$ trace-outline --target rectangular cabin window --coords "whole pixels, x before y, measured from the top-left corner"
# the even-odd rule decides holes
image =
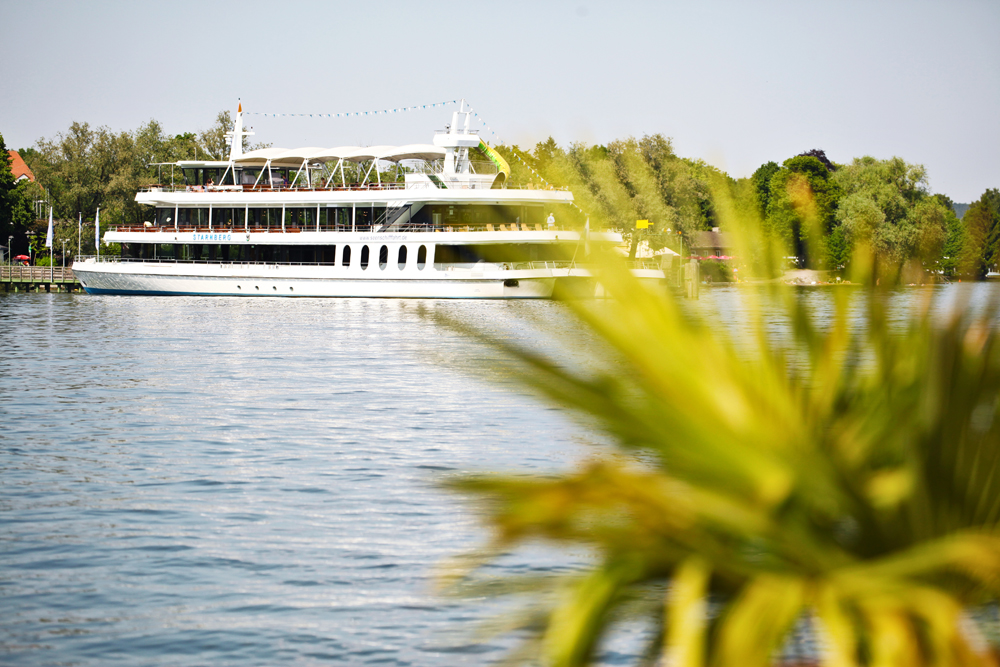
[[[261,171],[261,168],[246,168],[246,167],[236,171],[239,175],[239,184],[252,186],[256,183]]]
[[[268,227],[268,217],[269,209],[263,208],[252,208],[248,210],[249,220],[249,227],[252,229],[262,229]]]
[[[179,221],[179,226],[189,228],[207,228],[208,224],[208,210],[200,208],[189,208],[185,209],[179,209],[178,214]]]
[[[237,222],[236,218],[235,209],[229,208],[215,208],[213,211],[213,229],[231,229],[235,227]]]
[[[156,211],[154,224],[158,227],[173,227],[175,214],[173,208],[158,208]]]
[[[506,263],[517,263],[535,261],[567,261],[572,258],[576,243],[518,244],[499,244],[453,245],[437,245],[435,263],[442,264],[474,264],[480,261],[499,264]]]

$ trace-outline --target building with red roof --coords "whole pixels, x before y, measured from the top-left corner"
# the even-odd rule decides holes
[[[23,178],[33,182],[36,180],[34,175],[17,151],[12,150],[8,150],[11,161],[11,168],[15,183],[20,182]]]

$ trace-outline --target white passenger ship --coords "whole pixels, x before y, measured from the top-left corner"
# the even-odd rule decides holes
[[[589,284],[589,272],[581,265],[591,245],[620,245],[620,234],[567,230],[551,223],[574,198],[567,190],[506,188],[510,170],[503,158],[470,129],[470,115],[463,103],[447,131],[436,134],[433,144],[394,146],[242,150],[244,135],[242,106],[236,113],[228,161],[182,161],[168,166],[183,175],[183,185],[155,185],[138,193],[135,201],[155,207],[155,218],[141,227],[121,227],[105,232],[103,242],[121,244],[121,256],[90,257],[74,262],[73,271],[90,294],[476,298],[550,298],[558,281]],[[661,282],[664,273],[654,268],[633,270],[641,278]],[[387,179],[393,169],[403,178]]]

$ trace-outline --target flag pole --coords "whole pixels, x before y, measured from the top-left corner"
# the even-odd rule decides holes
[[[95,218],[95,246],[97,255],[96,256],[99,261],[100,253],[99,247],[100,245],[99,222],[99,214],[100,210],[98,206]]]
[[[50,211],[45,246],[50,249],[50,286],[53,281],[53,277],[54,267],[53,269],[54,260],[52,248],[53,248],[53,209],[50,205]]]

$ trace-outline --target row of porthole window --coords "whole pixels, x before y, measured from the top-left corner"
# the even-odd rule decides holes
[[[258,286],[254,286],[254,290],[259,292],[260,290],[259,284]],[[276,292],[278,291],[278,287],[276,286],[272,286],[272,290]],[[289,292],[294,292],[294,288],[291,286],[289,286]],[[242,291],[242,285],[237,285],[238,290]]]
[[[383,244],[379,249],[378,265],[381,271],[387,269],[389,258],[389,248]],[[366,270],[370,262],[370,248],[367,244],[361,247],[359,266],[362,270]],[[397,259],[397,266],[400,271],[406,267],[408,250],[405,245],[401,245],[398,250]],[[427,247],[422,245],[418,247],[417,258],[417,269],[421,270],[425,269],[427,258]],[[351,246],[346,245],[343,249],[341,266],[347,267],[351,266]]]

